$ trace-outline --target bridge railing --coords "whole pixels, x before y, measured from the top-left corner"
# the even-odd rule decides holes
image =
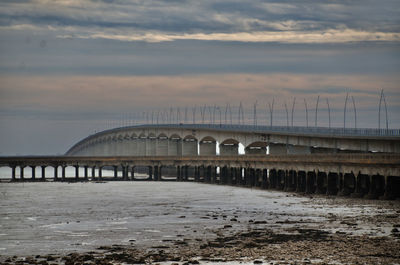
[[[250,132],[266,133],[270,132],[275,133],[304,134],[321,135],[328,136],[326,135],[339,136],[400,136],[400,129],[386,129],[364,128],[339,128],[317,127],[288,126],[257,126],[251,125],[209,124],[159,124],[157,125],[140,125],[138,126],[172,128],[179,127],[191,129],[209,129],[224,130],[229,131],[234,130]],[[137,126],[131,126],[134,127],[139,127]]]

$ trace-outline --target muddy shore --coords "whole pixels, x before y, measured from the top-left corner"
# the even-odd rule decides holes
[[[215,208],[211,205],[202,210],[194,206],[169,215],[181,229],[171,237],[160,237],[146,242],[139,238],[114,244],[97,246],[89,251],[82,246],[82,250],[41,253],[34,253],[27,255],[0,255],[0,264],[181,264],[241,264],[378,264],[400,264],[400,201],[382,201],[320,196],[309,196],[301,194],[271,192],[266,199],[264,192],[252,191],[250,199],[259,198],[261,203],[268,202],[279,209],[275,211],[270,207],[268,216],[262,209],[252,211],[238,207]],[[298,203],[302,204],[307,213],[287,211]],[[248,194],[246,190],[238,190],[233,191]],[[225,192],[225,188],[220,186],[218,191]],[[188,186],[182,186],[183,191]],[[164,204],[161,209],[167,208]]]

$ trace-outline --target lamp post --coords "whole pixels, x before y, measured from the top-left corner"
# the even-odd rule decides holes
[[[348,97],[348,93],[347,91],[346,96],[344,108],[344,127],[343,127],[345,130],[346,126],[346,113],[347,105]]]
[[[289,126],[289,118],[287,105],[285,100],[284,106],[286,111],[287,125],[288,128]]]
[[[273,117],[274,103],[274,99],[273,97],[272,104],[269,102],[268,105],[269,103],[270,117],[270,125],[272,128],[273,122]]]
[[[357,129],[357,120],[356,107],[354,97],[352,96],[353,107],[354,111],[354,117],[355,129]]]
[[[253,125],[256,126],[257,126],[257,99],[254,104],[253,113]]]
[[[378,127],[380,130],[380,120],[381,104],[383,98],[383,100],[385,105],[386,119],[386,130],[388,130],[388,119],[387,106],[384,93],[383,89],[381,89],[380,99],[379,103],[378,120]]]
[[[317,127],[317,119],[318,115],[317,117],[318,113],[318,108],[319,100],[320,96],[318,95],[316,104],[315,117],[315,127]]]
[[[328,108],[328,114],[329,128],[331,128],[331,120],[330,111],[330,107],[328,98],[326,98],[326,100]]]
[[[308,111],[307,102],[305,98],[304,99],[305,108],[306,118],[306,125],[308,128]]]
[[[293,127],[294,114],[294,110],[296,99],[296,97],[294,97],[291,111],[291,127]]]

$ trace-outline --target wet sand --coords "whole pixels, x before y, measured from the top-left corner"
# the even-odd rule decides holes
[[[400,264],[400,203],[396,201],[380,201],[322,196],[307,196],[299,194],[193,183],[162,183],[156,188],[158,193],[142,199],[156,183],[143,183],[126,188],[124,183],[78,184],[55,183],[44,188],[35,184],[26,184],[23,190],[32,196],[45,188],[47,196],[51,196],[50,186],[60,195],[55,206],[70,211],[69,218],[61,215],[57,220],[46,221],[53,211],[44,212],[33,220],[29,211],[34,204],[38,209],[46,205],[43,201],[30,204],[24,200],[12,203],[20,193],[1,201],[2,211],[1,229],[9,234],[0,236],[0,247],[5,248],[0,257],[1,264],[138,264],[143,263],[176,264],[241,264],[294,264]],[[98,192],[103,196],[115,195],[104,202],[111,204],[102,211],[84,217],[79,209],[94,199],[99,201]],[[112,241],[97,238],[110,236],[109,226],[98,233],[97,228],[102,225],[101,221],[93,222],[102,213],[106,219],[112,217],[115,231]],[[39,227],[46,226],[49,231],[54,223],[58,225],[53,232],[47,231],[42,235],[39,229],[30,236],[30,232],[18,234],[20,230],[29,229],[25,226]],[[72,237],[61,240],[57,236],[64,226],[66,236],[80,231],[89,234],[81,238]],[[142,207],[113,208],[121,199],[125,199],[125,204],[141,200]],[[21,192],[21,184],[0,185],[1,192]],[[58,189],[65,190],[66,194],[83,196],[75,201],[69,198],[63,201],[63,193]],[[8,221],[16,215],[22,220],[18,226]],[[34,245],[36,240],[50,247],[39,249]],[[97,240],[94,244],[84,244],[90,237]],[[14,250],[7,254],[7,249],[17,247],[23,250]],[[95,229],[88,227],[88,223],[97,225]],[[68,199],[72,200],[70,205],[64,205]],[[118,230],[123,224],[127,229]],[[139,215],[132,219],[128,218],[135,214]],[[57,247],[51,248],[53,242]],[[19,244],[14,243],[16,237]],[[19,213],[28,211],[25,215]]]

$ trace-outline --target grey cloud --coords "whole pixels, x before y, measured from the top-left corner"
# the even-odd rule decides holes
[[[287,30],[287,28],[280,26],[291,22],[294,30],[322,30],[346,28],[370,31],[398,32],[400,19],[399,2],[394,0],[377,1],[324,1],[318,2],[305,0],[299,1],[253,1],[247,2],[232,0],[221,2],[210,0],[200,1],[103,1],[77,2],[73,5],[59,5],[55,2],[51,4],[38,4],[38,2],[0,2],[0,23],[4,26],[9,25],[22,24],[93,27],[106,28],[163,31],[173,33],[186,33],[195,32],[210,33],[214,32],[271,31]]]

